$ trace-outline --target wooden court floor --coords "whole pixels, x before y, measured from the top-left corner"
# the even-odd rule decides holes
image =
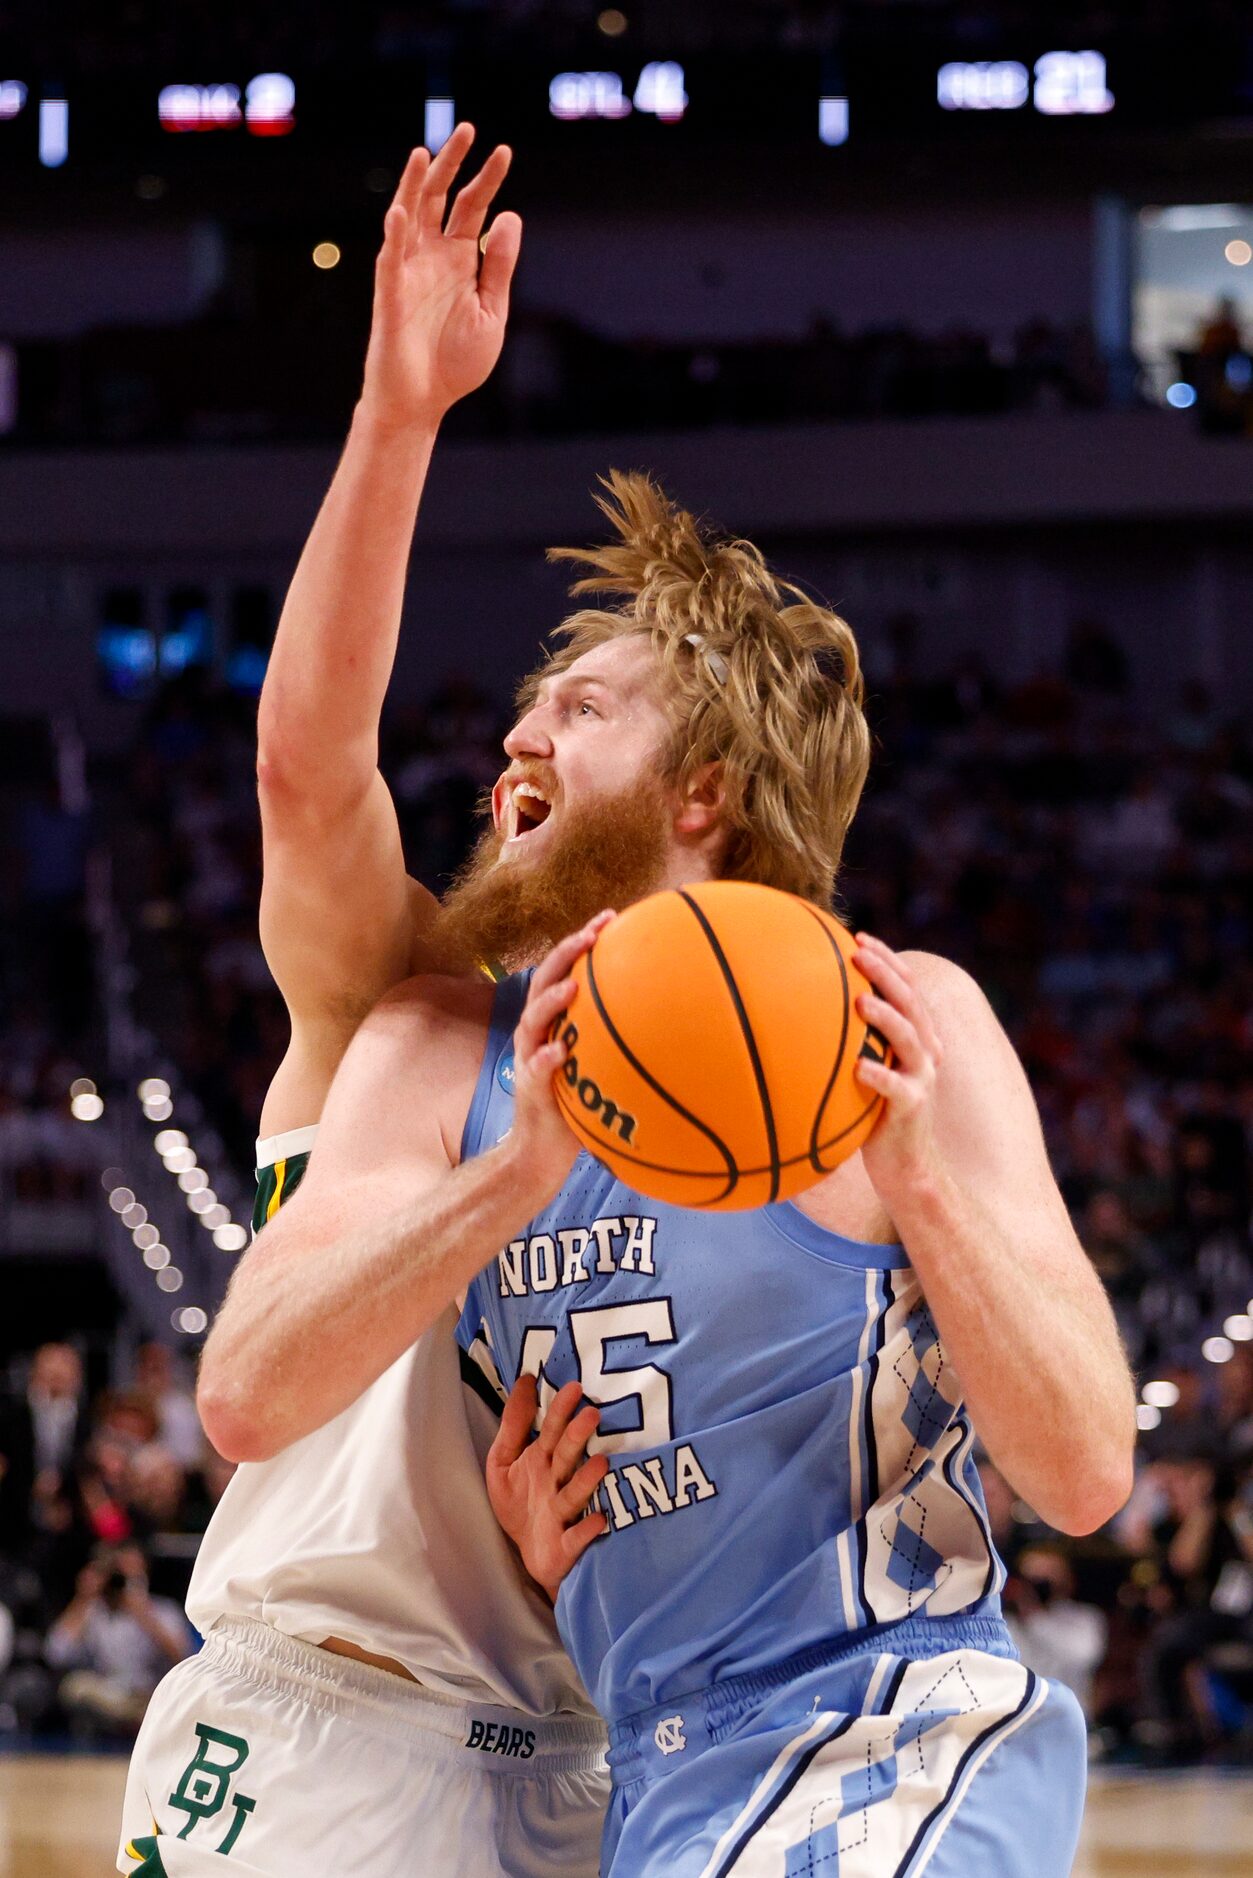
[[[1197,1775],[1130,1777],[1096,1774],[1092,1780],[1082,1848],[1072,1878],[1253,1878],[1253,1778]],[[106,1878],[112,1872],[125,1765],[119,1758],[0,1757],[0,1878]]]

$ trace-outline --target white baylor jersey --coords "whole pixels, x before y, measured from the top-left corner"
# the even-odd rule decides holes
[[[499,1417],[463,1379],[452,1309],[344,1413],[269,1461],[239,1465],[202,1541],[188,1593],[187,1616],[203,1635],[225,1616],[256,1619],[282,1634],[316,1644],[332,1636],[403,1664],[424,1687],[454,1700],[490,1703],[532,1714],[592,1713],[588,1698],[560,1642],[548,1603],[523,1575],[487,1501],[482,1465]],[[259,1221],[263,1223],[299,1183],[317,1129],[307,1128],[258,1143]]]

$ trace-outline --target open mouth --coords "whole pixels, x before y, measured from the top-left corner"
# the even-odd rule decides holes
[[[507,797],[505,818],[506,840],[512,842],[522,840],[544,824],[550,816],[552,806],[549,797],[534,783],[523,781],[514,785]]]

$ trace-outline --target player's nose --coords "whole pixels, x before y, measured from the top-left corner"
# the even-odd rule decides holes
[[[503,747],[508,756],[515,760],[525,756],[531,756],[549,759],[553,753],[553,743],[546,724],[542,706],[535,706],[518,720],[505,737]]]

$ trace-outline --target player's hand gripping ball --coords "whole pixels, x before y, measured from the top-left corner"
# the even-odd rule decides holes
[[[615,918],[571,971],[579,992],[551,1029],[567,1046],[567,1059],[554,1080],[559,1108],[580,1142],[633,1190],[672,1204],[715,1210],[747,1209],[792,1196],[816,1183],[859,1148],[877,1122],[882,1099],[866,1091],[853,1074],[859,1054],[890,1058],[885,1040],[858,1015],[856,1001],[870,984],[851,962],[856,942],[834,917],[798,897],[759,885],[717,881],[652,895]]]

